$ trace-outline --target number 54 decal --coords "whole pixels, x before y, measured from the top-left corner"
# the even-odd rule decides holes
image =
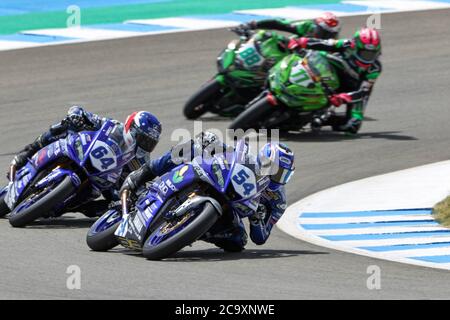
[[[236,192],[241,196],[247,198],[252,196],[256,194],[257,190],[256,189],[256,179],[255,175],[252,170],[240,164],[236,164],[233,170],[232,181],[233,186]]]
[[[113,168],[117,165],[115,153],[114,153],[109,145],[101,141],[97,141],[92,149],[90,153],[90,158],[93,166],[100,171],[104,171],[109,170]]]

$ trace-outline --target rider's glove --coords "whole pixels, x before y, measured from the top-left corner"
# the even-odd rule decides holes
[[[256,21],[251,21],[249,22],[244,24],[240,24],[239,26],[231,28],[232,31],[241,36],[246,36],[246,38],[249,34],[249,31],[257,28],[257,24]]]
[[[120,196],[127,190],[130,194],[135,194],[138,188],[138,186],[135,182],[136,176],[136,172],[138,171],[134,171],[126,178],[122,186],[121,187],[119,192]]]
[[[267,211],[266,207],[264,205],[260,204],[259,204],[258,208],[253,215],[249,216],[249,221],[251,225],[257,225],[261,223],[266,219]]]
[[[338,107],[343,104],[350,103],[352,100],[351,96],[345,93],[341,93],[339,94],[335,94],[329,97],[329,101],[331,105]]]
[[[129,191],[131,196],[135,196],[140,186],[141,186],[155,177],[148,165],[145,165],[140,168],[130,173],[125,180],[119,192],[120,198],[125,190]]]
[[[344,131],[351,134],[356,134],[359,130],[362,124],[362,122],[360,119],[352,118],[344,125],[339,127],[340,132],[341,131]]]
[[[72,125],[77,128],[83,128],[87,126],[92,124],[90,120],[88,118],[84,109],[78,106],[74,106],[69,109],[68,114],[65,120],[64,121],[71,124]]]
[[[304,37],[300,37],[300,38],[291,38],[288,44],[288,49],[290,50],[301,49],[305,49],[307,46],[308,42],[308,38]]]

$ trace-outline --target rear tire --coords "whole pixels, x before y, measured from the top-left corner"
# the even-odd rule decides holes
[[[219,82],[214,79],[207,83],[201,88],[192,96],[189,99],[186,103],[183,110],[184,114],[187,119],[195,119],[201,116],[208,111],[208,108],[204,105],[217,97],[221,90],[221,86]]]
[[[105,230],[97,231],[100,224],[105,223],[105,219],[108,219],[113,214],[110,209],[109,211],[100,217],[91,227],[88,232],[86,239],[87,245],[94,251],[107,251],[119,245],[119,242],[114,234],[121,221],[121,219]]]
[[[245,130],[253,128],[254,129],[259,129],[260,125],[259,124],[269,115],[274,111],[274,106],[270,104],[267,98],[264,97],[252,103],[248,108],[233,120],[228,129],[235,130],[240,129]]]
[[[202,212],[195,217],[194,220],[183,229],[173,236],[163,241],[155,246],[149,245],[149,239],[151,235],[145,241],[143,248],[143,253],[144,257],[150,260],[159,260],[167,257],[177,252],[186,246],[194,242],[204,234],[215,224],[219,217],[219,214],[215,208],[210,202],[206,202]],[[165,223],[164,219],[159,227],[155,229],[157,230]]]
[[[59,184],[56,188],[52,190],[46,195],[33,204],[29,207],[20,212],[15,214],[13,210],[9,217],[10,224],[14,227],[22,227],[43,216],[45,212],[52,209],[66,199],[75,192],[75,188],[73,185],[70,177],[65,177]]]
[[[5,202],[6,192],[4,195],[0,196],[0,218],[8,214],[10,211],[9,207],[8,207]]]

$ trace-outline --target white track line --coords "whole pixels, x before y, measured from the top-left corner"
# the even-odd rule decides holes
[[[304,229],[301,224],[314,224],[319,225],[363,222],[432,220],[432,216],[428,214],[414,214],[375,216],[344,217],[328,218],[314,217],[314,213],[368,211],[370,215],[375,210],[384,210],[429,208],[450,194],[450,160],[437,163],[377,176],[348,183],[316,193],[290,206],[277,225],[285,232],[299,239],[318,245],[334,249],[387,260],[441,269],[450,269],[450,263],[435,263],[417,260],[408,258],[415,256],[440,256],[449,254],[450,246],[424,248],[413,246],[419,244],[428,244],[450,242],[450,236],[446,233],[433,233],[429,234],[395,235],[391,238],[380,238],[380,234],[389,234],[381,237],[391,237],[389,233],[410,232],[430,232],[436,230],[448,231],[449,229],[434,225],[427,226],[418,224],[417,226],[390,226],[382,227],[334,229]],[[397,245],[414,245],[403,250],[387,251],[379,251],[360,249],[364,247],[395,246]],[[309,213],[307,218],[300,215],[305,212]],[[326,240],[325,236],[331,236]]]

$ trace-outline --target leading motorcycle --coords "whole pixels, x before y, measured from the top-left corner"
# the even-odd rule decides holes
[[[253,164],[248,161],[248,146],[243,140],[239,140],[234,151],[217,154],[213,156],[197,156],[189,163],[181,164],[169,172],[153,180],[137,200],[128,205],[126,192],[122,201],[122,207],[111,209],[96,221],[87,234],[87,244],[93,251],[106,251],[120,244],[125,247],[140,252],[148,259],[162,259],[168,257],[197,240],[207,240],[208,234],[215,234],[224,225],[235,218],[242,219],[253,214],[258,207],[260,194],[270,183],[269,176],[259,176]]]

